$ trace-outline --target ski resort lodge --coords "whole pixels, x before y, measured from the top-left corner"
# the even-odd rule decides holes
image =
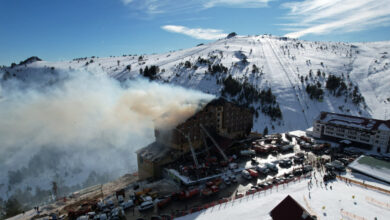
[[[230,102],[222,98],[218,98],[211,101],[199,111],[175,128],[167,130],[155,129],[155,133],[156,141],[153,143],[137,151],[138,173],[140,179],[153,178],[161,178],[163,166],[173,162],[184,155],[191,152],[196,161],[195,151],[207,145],[207,140],[211,140],[215,146],[222,146],[226,140],[233,140],[243,138],[250,134],[253,124],[253,112],[249,109]],[[223,150],[218,147],[219,151]]]
[[[321,112],[319,116],[314,121],[312,134],[314,137],[335,140],[349,140],[358,146],[370,149],[374,149],[378,152],[389,153],[390,149],[390,121],[359,117],[348,115],[325,112]]]

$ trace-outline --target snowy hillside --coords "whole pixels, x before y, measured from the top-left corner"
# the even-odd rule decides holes
[[[259,103],[251,102],[251,106],[258,110],[260,116],[256,119],[254,130],[262,132],[266,125],[271,133],[299,129],[304,129],[310,127],[313,119],[321,111],[348,113],[355,115],[370,115],[376,118],[384,118],[386,110],[390,110],[390,91],[388,87],[390,80],[390,59],[388,53],[390,49],[390,42],[364,43],[348,44],[344,43],[312,42],[289,39],[265,35],[260,36],[238,37],[226,39],[188,49],[163,54],[151,55],[126,55],[119,57],[97,58],[82,58],[64,62],[50,62],[40,61],[4,70],[9,72],[10,78],[14,74],[19,78],[27,81],[32,80],[42,80],[43,74],[46,82],[55,79],[51,73],[60,70],[71,70],[84,69],[94,72],[103,72],[121,81],[139,76],[141,69],[149,68],[153,65],[158,67],[155,80],[179,85],[187,88],[191,88],[219,96],[224,85],[222,81],[229,75],[241,82],[247,82],[259,91],[271,88],[282,113],[282,117],[274,120],[262,113]],[[345,100],[347,95],[333,96],[329,90],[325,89],[326,79],[331,74],[344,78],[345,83],[350,91],[356,86],[364,98],[368,108],[364,108],[364,102],[353,104],[351,96]],[[321,83],[324,94],[321,99],[311,99],[306,90],[308,84],[314,85],[317,81]],[[217,67],[214,75],[210,73],[209,64],[212,68],[220,63],[227,68],[226,72],[219,72]],[[312,77],[308,76],[311,70]],[[305,80],[301,82],[302,75]],[[234,99],[239,100],[237,95]]]
[[[390,113],[390,72],[390,42],[354,43],[311,42],[265,35],[247,37],[241,36],[221,40],[187,49],[162,54],[144,55],[127,55],[103,58],[91,57],[59,62],[49,62],[34,58],[13,66],[0,68],[0,104],[9,97],[4,97],[4,92],[17,86],[23,90],[29,87],[44,88],[67,81],[70,73],[88,72],[98,75],[107,75],[119,82],[127,82],[143,76],[166,85],[177,85],[217,96],[223,96],[246,105],[255,111],[254,131],[263,132],[266,127],[272,133],[309,128],[320,111],[327,111],[368,116],[383,119]],[[67,185],[73,183],[76,188],[82,185],[95,184],[112,178],[112,170],[106,167],[118,168],[122,166],[120,173],[136,170],[135,150],[151,142],[153,138],[153,132],[151,127],[144,126],[140,128],[145,135],[133,131],[130,125],[121,124],[125,130],[118,126],[108,132],[119,131],[125,135],[129,128],[136,140],[130,144],[125,142],[129,137],[121,139],[121,148],[117,149],[115,144],[99,148],[109,154],[91,153],[87,150],[75,151],[79,162],[70,167],[68,158],[75,158],[75,154],[60,150],[30,149],[28,156],[16,149],[0,154],[0,161],[15,157],[20,162],[16,167],[12,167],[10,162],[2,167],[10,167],[14,169],[0,175],[0,197],[4,198],[21,188],[31,194],[38,191],[33,188],[38,185],[44,189],[50,189],[51,181],[55,178]],[[105,86],[99,87],[100,79],[91,84],[89,76],[74,83],[82,90],[65,86],[70,92],[69,97],[77,97],[76,103],[79,108],[75,110],[84,113],[86,100],[91,101],[94,108],[106,112],[119,99],[116,95],[123,92],[118,88],[111,89],[113,83],[103,80]],[[40,166],[36,177],[33,172],[26,183],[22,180],[23,172],[32,172],[28,167],[30,163]],[[89,124],[85,127],[79,126],[81,134],[76,136],[75,141],[84,140],[82,133],[96,127]],[[94,166],[96,160],[105,161],[94,172],[82,170],[86,163],[90,169]],[[48,165],[55,164],[58,169],[47,172],[40,163]],[[72,129],[73,124],[78,125],[78,120],[73,122],[64,116],[63,121]],[[111,99],[111,93],[117,98],[99,103],[99,97]],[[10,180],[11,176],[19,185],[10,188]],[[102,137],[117,137],[103,130]],[[103,120],[98,126],[105,125],[112,120]],[[48,161],[41,161],[47,153],[51,159]],[[150,89],[156,87],[142,84],[137,87],[145,86]],[[53,125],[60,122],[55,119],[49,122]],[[89,136],[97,135],[97,132],[88,132]],[[28,93],[32,98],[36,98],[35,93]],[[94,99],[89,99],[88,93],[92,93]],[[95,111],[94,115],[100,116],[100,111]],[[46,183],[39,183],[44,176]],[[57,93],[49,97],[55,100]],[[60,110],[57,107],[46,112]],[[177,94],[185,92],[174,89]],[[37,111],[44,107],[35,106]],[[92,116],[87,122],[95,121]],[[59,152],[62,158],[56,158]],[[113,162],[107,163],[107,157]],[[121,119],[123,124],[127,117]],[[166,87],[160,91],[167,91]],[[81,149],[94,149],[90,147]],[[139,102],[144,102],[146,97]],[[192,96],[191,91],[187,95]]]

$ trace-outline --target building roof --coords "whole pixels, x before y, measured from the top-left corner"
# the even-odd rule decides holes
[[[170,153],[174,153],[172,148],[169,147],[157,142],[153,142],[147,146],[136,151],[137,154],[144,159],[149,161],[156,162]]]
[[[285,219],[294,220],[314,220],[317,218],[313,216],[312,216],[297,202],[289,195],[286,198],[278,204],[270,213],[271,216],[273,220],[287,220]]]
[[[382,160],[377,159],[373,157],[362,155],[350,164],[349,163],[348,167],[355,171],[359,172],[372,177],[378,179],[387,183],[390,183],[390,162],[389,162]]]
[[[219,97],[217,98],[212,100],[208,103],[207,104],[205,107],[210,106],[218,106],[225,105],[223,104],[229,103],[233,105],[244,109],[249,109],[247,110],[251,111],[251,109],[244,105],[238,103],[233,100],[227,100],[227,99],[223,97]]]
[[[326,112],[321,112],[319,116],[318,116],[316,120],[318,120],[322,122],[353,127],[361,129],[370,130],[383,130],[390,131],[390,120],[385,121],[385,120],[374,119],[342,114]]]

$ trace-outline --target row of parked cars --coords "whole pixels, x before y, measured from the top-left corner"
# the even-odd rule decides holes
[[[267,163],[259,165],[252,169],[246,169],[241,172],[242,177],[248,180],[259,177],[260,175],[265,176],[272,174],[277,174],[279,170],[277,166],[278,163],[280,167],[285,168],[292,167],[293,163],[297,165],[303,163],[304,159],[304,155],[303,154],[299,154],[291,158],[287,158],[277,161],[272,162],[274,163]],[[304,173],[312,171],[312,166],[310,165],[306,165],[301,168],[296,168],[292,171],[297,173],[293,175],[300,175]]]
[[[251,189],[247,191],[247,194],[250,194],[255,192],[258,191],[270,188],[271,187],[274,185],[286,182],[286,181],[291,180],[295,177],[300,176],[312,170],[311,166],[309,164],[307,167],[303,169],[301,168],[295,169],[291,172],[290,173],[286,173],[283,175],[278,177],[274,177],[273,179],[265,181],[262,182],[257,184],[258,185],[251,186]]]

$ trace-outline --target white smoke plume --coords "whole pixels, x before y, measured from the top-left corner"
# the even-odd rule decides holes
[[[65,185],[84,181],[91,171],[101,174],[109,173],[111,179],[127,172],[136,171],[136,150],[154,141],[154,127],[172,127],[183,121],[197,111],[201,104],[210,100],[214,97],[197,91],[147,81],[139,79],[123,83],[108,77],[103,73],[75,72],[60,73],[67,76],[62,80],[47,87],[38,89],[34,86],[22,89],[17,84],[0,89],[0,197],[7,197],[7,192],[19,185],[34,187],[34,184],[49,187],[54,178]],[[14,183],[12,187],[7,187],[10,181]],[[10,171],[14,179],[10,180]],[[17,170],[22,177],[18,177]]]

